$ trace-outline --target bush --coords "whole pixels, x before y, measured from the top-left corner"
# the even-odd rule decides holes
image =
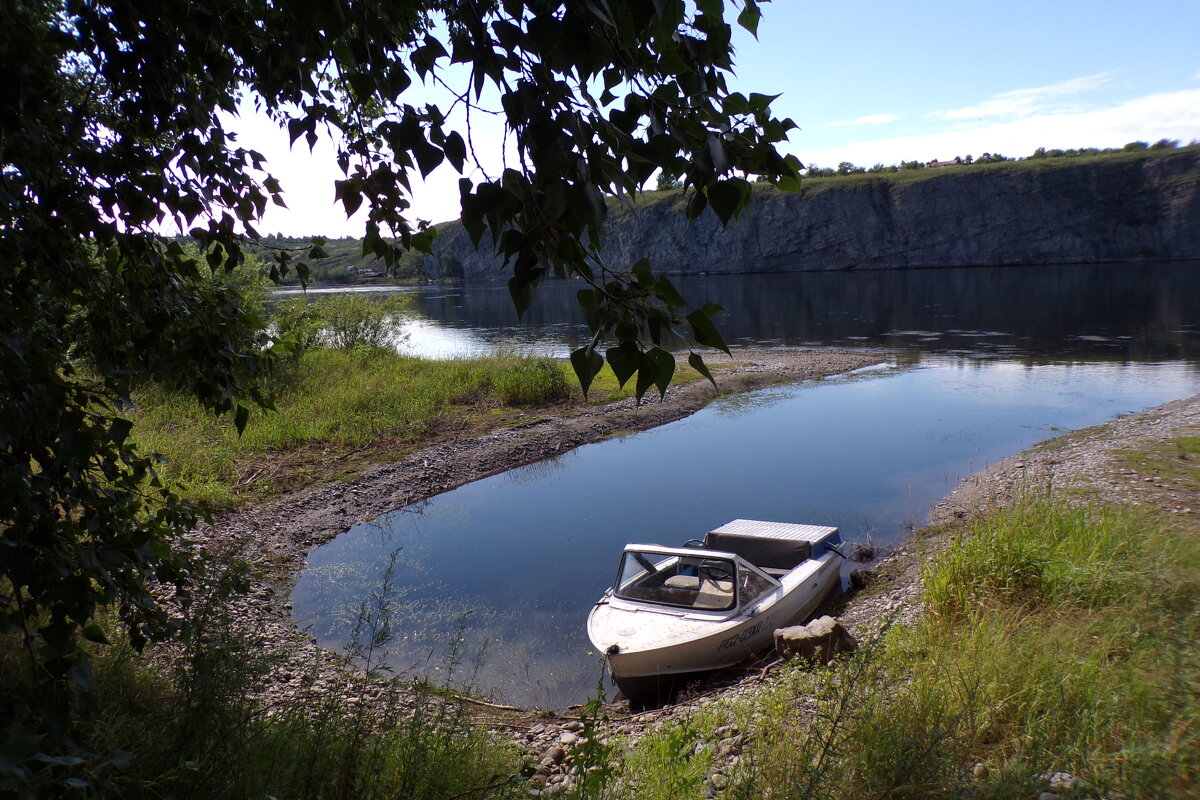
[[[924,571],[926,616],[910,626],[893,626],[837,666],[790,670],[747,711],[763,720],[735,775],[734,796],[842,800],[864,797],[1035,797],[1048,788],[1048,776],[1061,770],[1087,786],[1087,796],[1146,798],[1194,796],[1200,769],[1195,727],[1200,669],[1197,565],[1200,555],[1194,530],[1135,509],[1068,506],[1051,498],[1028,498],[979,522]]]
[[[493,390],[502,403],[512,406],[537,405],[563,400],[569,396],[567,379],[560,364],[549,358],[512,358],[506,368],[500,370],[493,380]]]
[[[398,329],[398,318],[411,307],[407,296],[394,294],[381,296],[350,292],[325,295],[314,299],[303,297],[278,303],[272,318],[276,335],[290,340],[289,345],[297,354],[322,345],[338,349],[391,347],[403,339]]]

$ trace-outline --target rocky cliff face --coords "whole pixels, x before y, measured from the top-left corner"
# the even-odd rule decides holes
[[[602,251],[608,263],[617,267],[648,257],[657,270],[678,274],[911,268],[966,266],[1089,263],[1200,258],[1200,150],[1191,148],[1168,154],[1077,163],[1068,160],[994,167],[953,167],[912,180],[862,179],[810,183],[802,194],[783,194],[768,187],[756,192],[750,212],[723,229],[711,211],[689,224],[684,219],[681,202],[663,201],[612,213]],[[486,241],[477,253],[460,226],[445,227],[425,268],[430,278],[496,279],[505,274]]]

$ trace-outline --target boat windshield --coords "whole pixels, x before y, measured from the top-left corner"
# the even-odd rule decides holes
[[[629,550],[624,553],[614,592],[618,598],[707,611],[730,610],[736,605],[735,581],[737,572],[736,564],[728,558],[712,557],[702,554],[684,556]]]

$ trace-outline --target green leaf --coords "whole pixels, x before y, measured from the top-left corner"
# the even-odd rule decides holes
[[[738,24],[757,38],[757,31],[759,23],[761,19],[761,13],[757,6],[756,0],[744,0],[745,5],[737,20]]]
[[[249,409],[245,406],[238,404],[235,410],[234,422],[236,430],[240,437],[243,433],[249,418]]]
[[[604,366],[604,359],[590,346],[585,346],[573,351],[570,356],[571,364],[579,382],[585,399],[587,398],[591,383]]]
[[[62,766],[66,767],[77,766],[84,763],[84,759],[76,756],[54,756],[43,752],[39,752],[30,757],[30,760],[36,761],[54,766]]]
[[[699,344],[721,350],[730,355],[729,349],[720,333],[713,322],[709,314],[703,309],[698,309],[688,314],[686,318],[692,330],[692,338]]]
[[[639,405],[647,389],[656,383],[658,375],[658,365],[643,352],[639,357],[639,364],[635,386],[635,402]]]
[[[786,176],[776,180],[775,186],[781,191],[791,193],[795,193],[801,191],[801,181],[800,177]]]
[[[609,349],[606,354],[608,362],[622,388],[630,377],[639,370],[640,351],[634,342],[625,342],[618,346]]]
[[[109,437],[112,442],[119,447],[124,444],[132,428],[132,421],[122,418],[114,418],[111,423],[109,429]]]
[[[674,285],[664,273],[657,278],[654,294],[664,303],[670,307],[677,308],[687,304]]]
[[[669,352],[657,347],[648,351],[646,356],[656,364],[656,377],[654,382],[660,393],[660,399],[664,398],[667,390],[674,376],[676,365],[675,357]]]
[[[748,98],[748,104],[755,112],[762,113],[766,113],[771,103],[782,95],[780,94],[769,95],[755,92],[751,92]]]
[[[635,392],[636,398],[639,403],[647,390],[652,386],[656,386],[659,390],[661,399],[665,397],[665,393],[674,375],[675,361],[673,356],[660,348],[655,347],[646,352],[640,354]]]
[[[82,634],[87,640],[101,644],[108,644],[110,643],[102,628],[97,624],[93,623],[85,626],[82,630]]]
[[[745,197],[741,179],[731,179],[718,182],[708,189],[708,200],[714,211],[725,225],[734,217],[740,214],[744,207]]]
[[[650,263],[648,259],[643,258],[634,264],[630,271],[636,280],[638,285],[643,288],[651,288],[654,284],[654,279]]]
[[[417,160],[419,170],[423,178],[427,178],[431,172],[442,163],[444,155],[442,150],[422,140],[412,147],[411,151]]]
[[[525,277],[515,276],[509,279],[507,283],[510,295],[519,319],[526,312],[534,299],[536,281]]]
[[[704,361],[703,357],[699,354],[694,352],[690,352],[688,360],[689,365],[704,377],[708,379],[714,387],[718,386]]]
[[[453,131],[447,135],[443,148],[446,157],[457,172],[461,173],[465,164],[467,152],[463,138],[457,131]]]

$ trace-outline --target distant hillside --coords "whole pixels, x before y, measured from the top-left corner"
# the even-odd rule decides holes
[[[425,274],[420,267],[422,253],[406,253],[390,271],[382,259],[362,255],[362,238],[348,236],[338,239],[328,239],[323,247],[329,257],[315,260],[304,259],[310,266],[312,283],[362,283],[374,280],[387,281],[410,279],[425,279]],[[311,244],[308,238],[275,235],[263,238],[264,248],[285,248],[297,253],[304,253]],[[297,283],[298,279],[293,272],[289,277],[288,283]]]
[[[628,265],[645,256],[660,270],[677,274],[1119,262],[1200,258],[1200,147],[1077,158],[1052,158],[808,179],[800,193],[784,194],[768,186],[756,187],[751,211],[724,230],[711,212],[688,224],[682,213],[683,195],[678,191],[649,192],[633,210],[614,205],[602,251],[611,265]],[[503,268],[486,243],[476,252],[460,225],[441,225],[433,256],[414,257],[414,265],[432,279],[485,280],[504,277]]]

